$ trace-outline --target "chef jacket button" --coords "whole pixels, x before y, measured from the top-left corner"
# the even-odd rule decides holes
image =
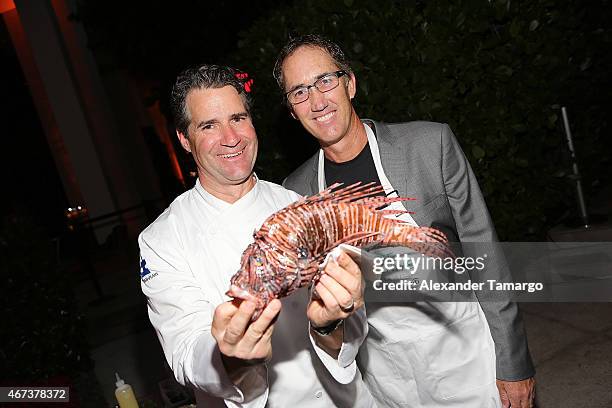
[[[315,393],[315,397],[318,399],[320,399],[321,398],[323,394],[322,391],[318,391]]]

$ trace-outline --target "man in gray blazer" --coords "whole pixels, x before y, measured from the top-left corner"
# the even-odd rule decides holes
[[[280,52],[273,74],[285,95],[291,114],[320,142],[321,150],[285,179],[284,186],[304,195],[314,194],[336,181],[351,183],[356,181],[381,183],[387,192],[395,191],[399,196],[419,198],[407,208],[414,213],[409,221],[421,226],[440,225],[449,228],[461,242],[497,242],[492,221],[472,170],[450,128],[445,124],[422,122],[391,124],[359,119],[351,103],[356,91],[356,80],[341,49],[334,43],[315,34],[292,39]],[[506,301],[487,301],[463,302],[388,304],[367,303],[368,335],[357,358],[365,380],[374,396],[382,406],[410,406],[433,407],[448,406],[481,407],[500,406],[531,407],[534,399],[534,369],[529,353],[522,320],[516,304]],[[487,272],[508,268],[502,259],[488,267]],[[489,381],[497,387],[492,397]],[[491,364],[486,357],[490,345]],[[339,327],[335,322],[330,322],[330,328]]]

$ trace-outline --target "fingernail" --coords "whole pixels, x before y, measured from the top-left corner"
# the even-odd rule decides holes
[[[337,261],[337,259],[344,253],[337,247],[333,249],[330,254],[332,260]]]
[[[280,310],[281,306],[280,300],[279,302],[276,302],[272,301],[269,305],[271,311],[275,312],[279,310]]]

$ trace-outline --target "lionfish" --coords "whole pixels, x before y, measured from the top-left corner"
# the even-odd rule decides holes
[[[240,270],[231,278],[231,288],[226,294],[234,298],[253,301],[257,304],[254,320],[271,300],[287,296],[318,278],[320,273],[319,266],[329,252],[340,244],[349,244],[359,247],[370,244],[406,246],[427,256],[440,257],[452,255],[446,235],[434,228],[420,227],[386,216],[407,213],[403,210],[390,210],[381,208],[393,202],[413,199],[398,197],[386,197],[382,186],[375,183],[362,184],[358,183],[342,188],[340,183],[336,183],[318,194],[305,197],[278,211],[266,219],[260,229],[254,232],[254,240],[242,254]]]

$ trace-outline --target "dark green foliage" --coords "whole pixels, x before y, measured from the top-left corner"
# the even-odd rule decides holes
[[[357,77],[358,91],[355,103],[359,116],[386,121],[430,120],[449,123],[457,136],[477,175],[501,237],[509,241],[537,237],[565,211],[575,211],[572,185],[567,176],[571,167],[561,126],[560,105],[567,106],[588,191],[604,177],[610,166],[608,155],[612,146],[609,136],[611,44],[610,14],[607,0],[583,5],[580,0],[539,1],[432,0],[428,1],[358,0],[335,1],[309,0],[277,9],[242,33],[234,60],[236,65],[250,73],[255,79],[255,119],[261,143],[257,171],[262,177],[279,181],[316,149],[280,104],[280,93],[271,75],[276,54],[291,32],[323,34],[340,43],[349,55]]]
[[[217,0],[213,1],[189,0],[174,2],[159,0],[136,0],[117,2],[109,2],[105,0],[75,0],[76,11],[72,18],[83,23],[87,33],[88,47],[94,51],[99,66],[103,72],[117,68],[128,69],[142,80],[143,78],[158,80],[166,76],[171,80],[188,65],[206,62],[225,63],[224,58],[228,51],[234,49],[238,30],[248,27],[253,20],[272,7],[276,7],[280,0]]]
[[[0,297],[0,310],[2,310],[2,323],[0,327],[0,351],[1,381],[10,384],[25,384],[42,381],[55,377],[76,378],[79,372],[91,366],[84,328],[85,324],[77,310],[69,279],[55,267],[49,242],[44,233],[28,218],[20,216],[11,216],[3,220],[0,231],[0,266],[2,286],[2,297]]]

